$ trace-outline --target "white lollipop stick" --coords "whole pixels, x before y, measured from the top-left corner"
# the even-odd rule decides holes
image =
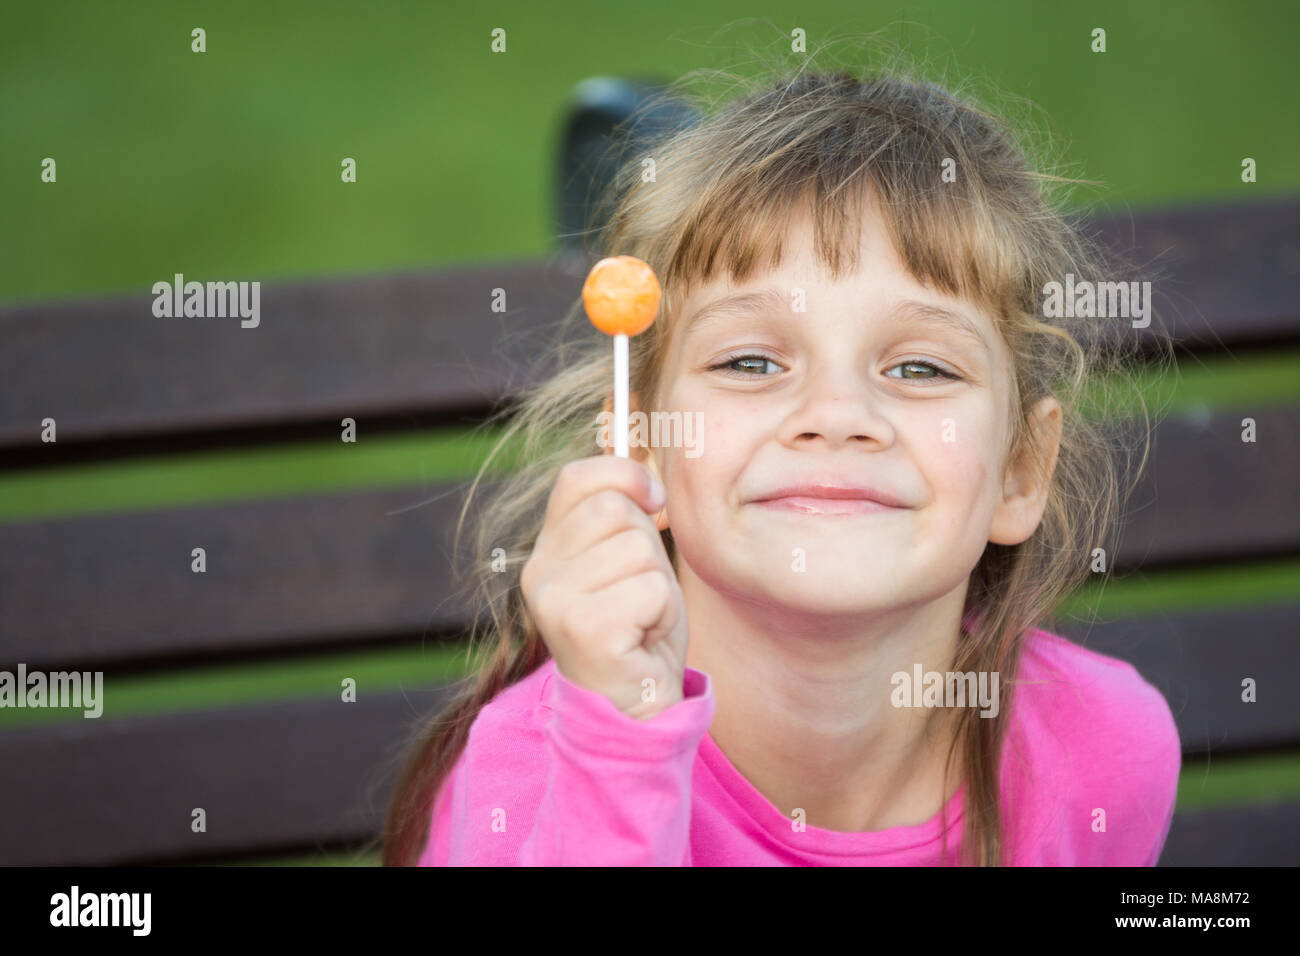
[[[615,426],[615,456],[623,458],[629,457],[629,393],[628,374],[629,356],[628,336],[623,333],[618,333],[613,336],[614,350],[614,404]]]

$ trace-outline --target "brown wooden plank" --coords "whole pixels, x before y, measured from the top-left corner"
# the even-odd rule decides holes
[[[0,865],[114,864],[239,853],[296,845],[369,839],[380,825],[395,774],[394,760],[408,731],[450,693],[447,687],[369,693],[361,684],[355,703],[316,699],[153,716],[113,718],[108,700],[102,718],[74,720],[55,726],[13,730],[0,734],[0,765],[9,768],[0,816]],[[191,812],[198,806],[207,812],[207,833],[191,832]]]
[[[207,654],[314,646],[384,636],[397,638],[460,630],[467,614],[448,581],[452,535],[465,486],[416,485],[394,488],[164,510],[0,524],[0,661],[23,661],[34,667],[84,666],[180,654]],[[1122,537],[1110,546],[1115,571],[1212,558],[1227,560],[1293,552],[1300,541],[1300,502],[1294,477],[1300,469],[1300,407],[1280,407],[1255,412],[1260,441],[1241,444],[1238,413],[1166,421],[1159,427],[1146,481],[1139,488]],[[190,571],[191,548],[207,549],[207,573]]]
[[[1098,212],[1084,219],[1107,246],[1138,266],[1140,274],[1124,273],[1106,277],[1110,281],[1135,281],[1153,273],[1165,275],[1153,280],[1152,292],[1157,308],[1165,313],[1167,326],[1182,347],[1195,351],[1300,342],[1300,313],[1295,294],[1300,285],[1300,198],[1290,197],[1236,202],[1216,202]],[[1110,327],[1145,340],[1151,332],[1139,330],[1098,320],[1098,328]]]
[[[1261,805],[1176,812],[1158,866],[1295,866],[1300,863],[1300,802],[1280,802]]]
[[[454,486],[411,485],[398,488],[0,525],[0,659],[56,670],[61,661],[83,667],[146,659],[153,665],[170,656],[219,654],[350,643],[362,638],[415,638],[460,630],[468,616],[450,581],[451,540],[464,491]],[[206,572],[191,571],[191,552],[197,546],[206,550]]]
[[[259,326],[243,329],[238,318],[155,318],[151,292],[97,301],[26,305],[0,309],[0,379],[5,385],[0,403],[0,448],[40,445],[40,421],[48,415],[58,422],[58,440],[66,446],[85,441],[219,429],[390,416],[414,410],[489,408],[549,366],[535,337],[550,328],[578,296],[582,280],[562,259],[488,264],[373,277],[262,283]],[[492,312],[493,289],[505,289],[507,312]],[[195,274],[185,280],[253,279],[257,276],[221,277]],[[51,461],[57,461],[58,447],[45,445]]]
[[[568,259],[478,265],[388,276],[264,283],[259,328],[243,329],[237,319],[156,318],[151,293],[94,301],[0,307],[0,382],[0,449],[41,449],[41,460],[55,461],[81,443],[209,431],[334,423],[344,416],[389,420],[410,414],[491,407],[551,368],[546,350],[538,348],[579,294],[583,270]],[[1147,210],[1132,214],[1109,214],[1088,220],[1115,249],[1170,273],[1152,289],[1175,335],[1191,348],[1219,347],[1300,340],[1300,314],[1294,295],[1300,268],[1300,200]],[[48,415],[57,420],[61,446],[40,446],[39,422]],[[490,311],[493,288],[507,290],[507,313]],[[247,280],[258,277],[195,275],[187,280]],[[1097,328],[1128,334],[1124,327],[1099,322]]]
[[[172,714],[114,718],[109,707],[102,718],[0,732],[0,766],[22,769],[8,776],[0,819],[0,865],[120,865],[279,851],[283,848],[365,841],[377,832],[390,794],[395,765],[409,732],[446,699],[447,688],[368,693],[361,685],[356,703],[318,699]],[[1206,811],[1177,815],[1162,863],[1294,862],[1295,834],[1300,831],[1294,805],[1280,811]],[[194,807],[207,811],[207,833],[195,834],[189,828]]]
[[[1119,542],[1111,542],[1117,568],[1152,567],[1195,561],[1226,561],[1270,555],[1296,554],[1300,538],[1300,405],[1283,405],[1179,415],[1157,424],[1145,475],[1128,504]],[[1244,418],[1255,420],[1255,442],[1242,442]]]
[[[1166,696],[1178,728],[1184,754],[1191,756],[1214,756],[1222,752],[1278,747],[1300,742],[1300,713],[1291,690],[1300,680],[1300,646],[1295,641],[1296,623],[1300,618],[1300,603],[1293,601],[1266,606],[1144,615],[1092,623],[1065,621],[1059,631],[1081,645],[1128,661]],[[1241,699],[1245,677],[1256,681],[1256,702],[1246,703]]]

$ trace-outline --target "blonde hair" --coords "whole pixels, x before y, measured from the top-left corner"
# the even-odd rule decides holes
[[[1040,398],[1053,394],[1063,405],[1063,429],[1043,519],[1031,538],[1016,546],[989,545],[972,572],[954,671],[998,672],[1002,697],[996,719],[978,718],[975,708],[960,708],[952,744],[965,778],[963,863],[994,866],[1006,860],[998,770],[1023,638],[1088,577],[1091,551],[1109,544],[1125,497],[1146,463],[1150,426],[1138,432],[1141,460],[1125,488],[1120,469],[1133,449],[1084,414],[1085,392],[1102,413],[1106,396],[1129,389],[1133,334],[1095,335],[1085,319],[1040,319],[1039,293],[1049,281],[1098,279],[1115,261],[1068,219],[1055,192],[1062,186],[1087,182],[1037,170],[1031,147],[1021,144],[994,113],[913,74],[896,52],[889,66],[861,76],[841,67],[815,69],[813,55],[792,70],[776,68],[750,81],[730,72],[694,71],[661,93],[693,103],[702,121],[637,144],[602,201],[608,223],[595,243],[600,255],[633,254],[652,265],[663,284],[662,320],[631,341],[630,386],[654,407],[669,333],[689,289],[725,271],[737,283],[781,257],[780,241],[793,208],[810,202],[817,255],[836,277],[855,266],[861,197],[874,196],[905,267],[917,280],[989,310],[1014,360],[1009,454],[1042,455],[1026,415]],[[592,330],[574,340],[568,333],[586,324],[579,299],[563,319],[559,374],[527,390],[485,424],[506,424],[498,442],[472,483],[456,528],[456,553],[481,481],[507,447],[518,448],[520,467],[500,483],[479,513],[469,567],[476,611],[469,644],[481,663],[458,696],[419,730],[396,782],[382,835],[384,865],[411,865],[427,841],[433,803],[482,706],[545,662],[549,653],[520,595],[519,576],[536,540],[558,471],[567,461],[599,454],[596,421],[606,405],[612,365],[608,338]],[[697,78],[721,79],[742,91],[718,104],[689,88]],[[499,546],[507,550],[505,573],[490,570],[484,556]],[[642,157],[656,161],[653,182],[642,179]],[[956,178],[941,182],[945,160],[953,160]],[[671,528],[661,538],[676,567]]]

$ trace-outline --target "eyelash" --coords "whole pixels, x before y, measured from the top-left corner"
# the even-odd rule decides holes
[[[768,356],[756,353],[742,353],[726,357],[718,363],[708,367],[708,371],[720,371],[732,377],[763,377],[761,373],[754,373],[739,371],[727,367],[743,359],[754,359],[779,364]],[[908,360],[890,368],[895,368],[905,365],[911,365],[927,367],[936,372],[938,377],[952,381],[960,381],[961,377],[936,364],[926,361]],[[905,381],[924,381],[927,379],[899,379]]]

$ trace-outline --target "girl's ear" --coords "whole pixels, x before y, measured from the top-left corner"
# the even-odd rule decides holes
[[[1060,402],[1049,395],[1038,402],[1029,417],[1030,435],[1029,445],[1017,460],[1009,464],[1005,472],[1001,496],[995,509],[989,539],[991,543],[1006,545],[1019,544],[1028,539],[1038,527],[1044,511],[1058,455],[1063,421]]]
[[[629,456],[645,465],[652,475],[663,484],[664,480],[657,459],[650,449],[629,444]],[[635,391],[629,391],[629,415],[641,410],[640,395]],[[656,525],[660,531],[669,528],[666,505],[655,517]],[[607,394],[604,404],[603,410],[611,416],[611,435],[612,433],[613,396],[612,391]],[[614,448],[612,441],[603,448],[603,454],[614,455]]]

